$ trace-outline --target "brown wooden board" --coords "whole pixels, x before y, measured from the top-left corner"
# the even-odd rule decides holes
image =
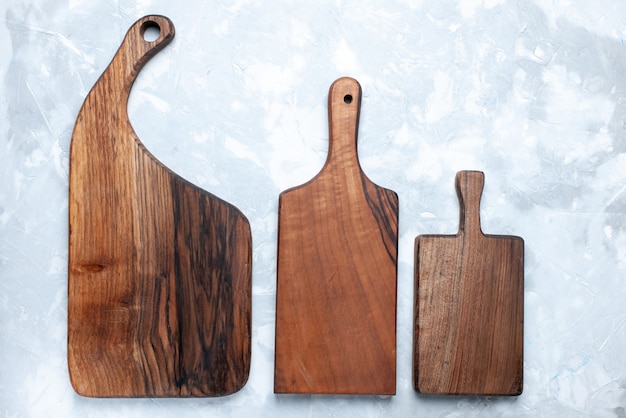
[[[330,135],[328,156],[322,171],[309,182],[281,193],[279,203],[276,339],[274,389],[276,393],[361,394],[394,394],[396,371],[396,316],[398,199],[395,192],[377,186],[365,176],[360,167],[357,154],[357,137],[361,98],[361,87],[355,79],[341,78],[330,87],[328,105]]]
[[[68,362],[72,385],[80,395],[98,397],[147,397],[216,396],[235,392],[246,383],[250,365],[251,307],[251,235],[248,221],[237,208],[187,182],[160,163],[144,147],[134,132],[127,115],[127,101],[132,84],[144,64],[175,37],[171,20],[161,16],[145,16],[132,26],[110,64],[88,95],[78,115],[72,138],[70,154],[68,329]],[[147,42],[142,35],[149,26],[159,28],[159,39]]]
[[[456,175],[456,187],[460,205],[460,222],[458,235],[423,235],[416,238],[413,385],[420,393],[483,395],[519,395],[522,391],[523,361],[523,306],[524,244],[522,238],[511,236],[486,235],[482,233],[480,223],[480,201],[484,183],[484,173],[474,171],[462,171]]]

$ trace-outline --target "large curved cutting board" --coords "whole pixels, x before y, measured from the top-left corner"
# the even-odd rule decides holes
[[[175,35],[171,20],[161,16],[145,16],[132,26],[110,64],[87,96],[78,116],[72,138],[70,156],[68,358],[71,381],[76,391],[84,396],[111,397],[216,396],[232,393],[246,384],[250,365],[251,303],[251,235],[248,221],[237,208],[187,182],[160,163],[142,145],[129,122],[126,105],[131,87],[137,75],[148,59],[169,43]],[[157,27],[160,33],[155,41],[146,41],[143,35],[148,27]]]

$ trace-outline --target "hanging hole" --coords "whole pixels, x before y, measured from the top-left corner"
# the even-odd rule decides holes
[[[142,25],[141,30],[141,34],[143,38],[146,42],[154,42],[159,38],[160,34],[160,29],[159,25],[155,22],[151,21],[147,21]]]
[[[348,94],[344,96],[344,103],[349,104],[351,104],[353,100],[353,99],[352,95]]]

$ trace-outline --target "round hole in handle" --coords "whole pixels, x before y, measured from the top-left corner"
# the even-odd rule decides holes
[[[141,35],[146,42],[154,42],[159,38],[160,34],[160,27],[157,22],[151,21],[145,21],[141,27],[140,31]]]
[[[349,104],[351,104],[353,100],[353,96],[350,94],[346,94],[344,97],[344,103]]]

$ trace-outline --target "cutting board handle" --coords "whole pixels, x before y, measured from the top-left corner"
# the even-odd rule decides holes
[[[175,30],[173,22],[165,16],[157,15],[148,15],[136,21],[129,29],[113,60],[105,72],[103,76],[111,75],[110,69],[115,68],[117,71],[122,70],[124,75],[122,79],[111,78],[111,92],[125,92],[127,96],[139,72],[152,56],[156,54],[172,41],[175,34]],[[144,38],[149,28],[156,28],[159,33],[157,38],[153,40]],[[120,98],[122,104],[126,105],[126,100]],[[118,83],[122,83],[121,87]]]
[[[480,222],[480,202],[482,193],[484,186],[484,173],[479,171],[459,171],[456,176],[456,188],[459,200],[460,208],[459,235],[481,235],[482,233]]]
[[[330,87],[328,97],[329,141],[329,148],[326,166],[337,166],[346,169],[351,169],[355,168],[360,174],[360,166],[358,161],[357,146],[358,127],[359,121],[362,92],[361,87],[357,80],[349,77],[344,77],[336,80]]]

